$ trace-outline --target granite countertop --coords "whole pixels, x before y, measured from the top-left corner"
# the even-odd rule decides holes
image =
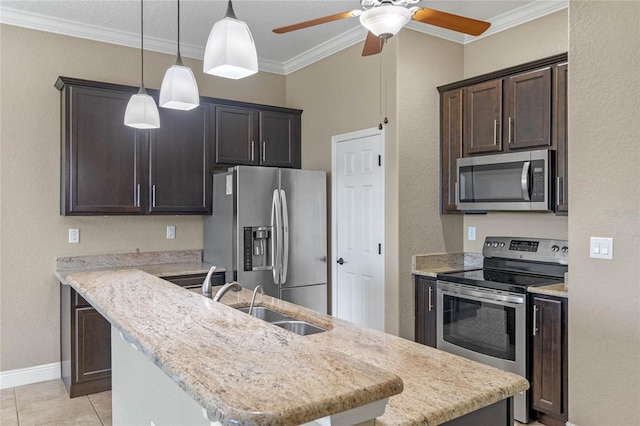
[[[547,295],[565,298],[568,298],[568,291],[566,288],[564,283],[557,283],[543,286],[529,287],[527,292],[531,293]]]
[[[483,255],[476,253],[464,253],[437,254],[421,255],[416,255],[412,257],[412,273],[415,275],[427,276],[435,278],[438,273],[466,270],[482,269],[483,259]]]
[[[210,419],[231,425],[236,421],[254,424],[300,424],[387,398],[402,391],[402,380],[396,375],[323,345],[270,324],[139,270],[126,269],[72,273],[66,277],[70,285],[188,394],[206,410]],[[238,303],[239,294],[228,294],[227,302]],[[331,328],[326,321],[320,325]]]
[[[522,377],[394,336],[366,328],[277,299],[265,296],[260,304],[323,327],[329,331],[303,337],[279,328],[138,270],[123,270],[80,272],[66,276],[67,281],[104,316],[215,418],[225,422],[232,418],[252,417],[251,421],[260,422],[271,416],[280,423],[300,423],[391,396],[384,415],[376,419],[376,424],[386,425],[409,424],[437,425],[497,402],[527,389],[529,383]],[[248,305],[252,292],[245,290],[239,293],[228,293],[221,302],[235,307]]]

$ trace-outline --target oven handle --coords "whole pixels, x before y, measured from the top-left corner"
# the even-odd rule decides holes
[[[488,301],[495,302],[502,305],[509,306],[514,306],[523,305],[525,302],[525,296],[501,294],[485,291],[472,289],[458,285],[438,281],[437,285],[439,293],[454,296],[462,295],[472,300],[481,301]]]

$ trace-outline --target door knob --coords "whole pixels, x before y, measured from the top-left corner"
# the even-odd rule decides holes
[[[343,265],[345,263],[349,263],[345,261],[344,260],[341,256],[337,261],[338,264]]]

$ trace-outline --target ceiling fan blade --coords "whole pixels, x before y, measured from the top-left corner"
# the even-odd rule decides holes
[[[362,56],[368,56],[375,55],[381,53],[384,44],[384,40],[376,35],[369,31],[367,35],[363,49]]]
[[[451,30],[475,36],[480,35],[490,27],[490,23],[444,12],[427,8],[419,9],[413,16],[412,19],[421,22],[437,26]]]
[[[340,13],[323,17],[286,26],[274,29],[273,28],[273,32],[279,34],[285,33],[313,26],[338,20],[349,18],[355,16],[354,11],[349,11]]]

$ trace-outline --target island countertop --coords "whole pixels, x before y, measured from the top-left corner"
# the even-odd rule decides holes
[[[215,418],[223,422],[236,417],[257,422],[271,422],[287,424],[301,423],[391,396],[384,415],[376,419],[376,424],[440,424],[507,398],[528,388],[528,383],[524,378],[391,335],[361,327],[266,295],[260,304],[323,327],[329,331],[303,337],[284,330],[138,270],[122,270],[73,273],[65,277],[67,282],[86,299],[148,357]],[[225,294],[222,303],[235,307],[248,305],[251,291]]]

